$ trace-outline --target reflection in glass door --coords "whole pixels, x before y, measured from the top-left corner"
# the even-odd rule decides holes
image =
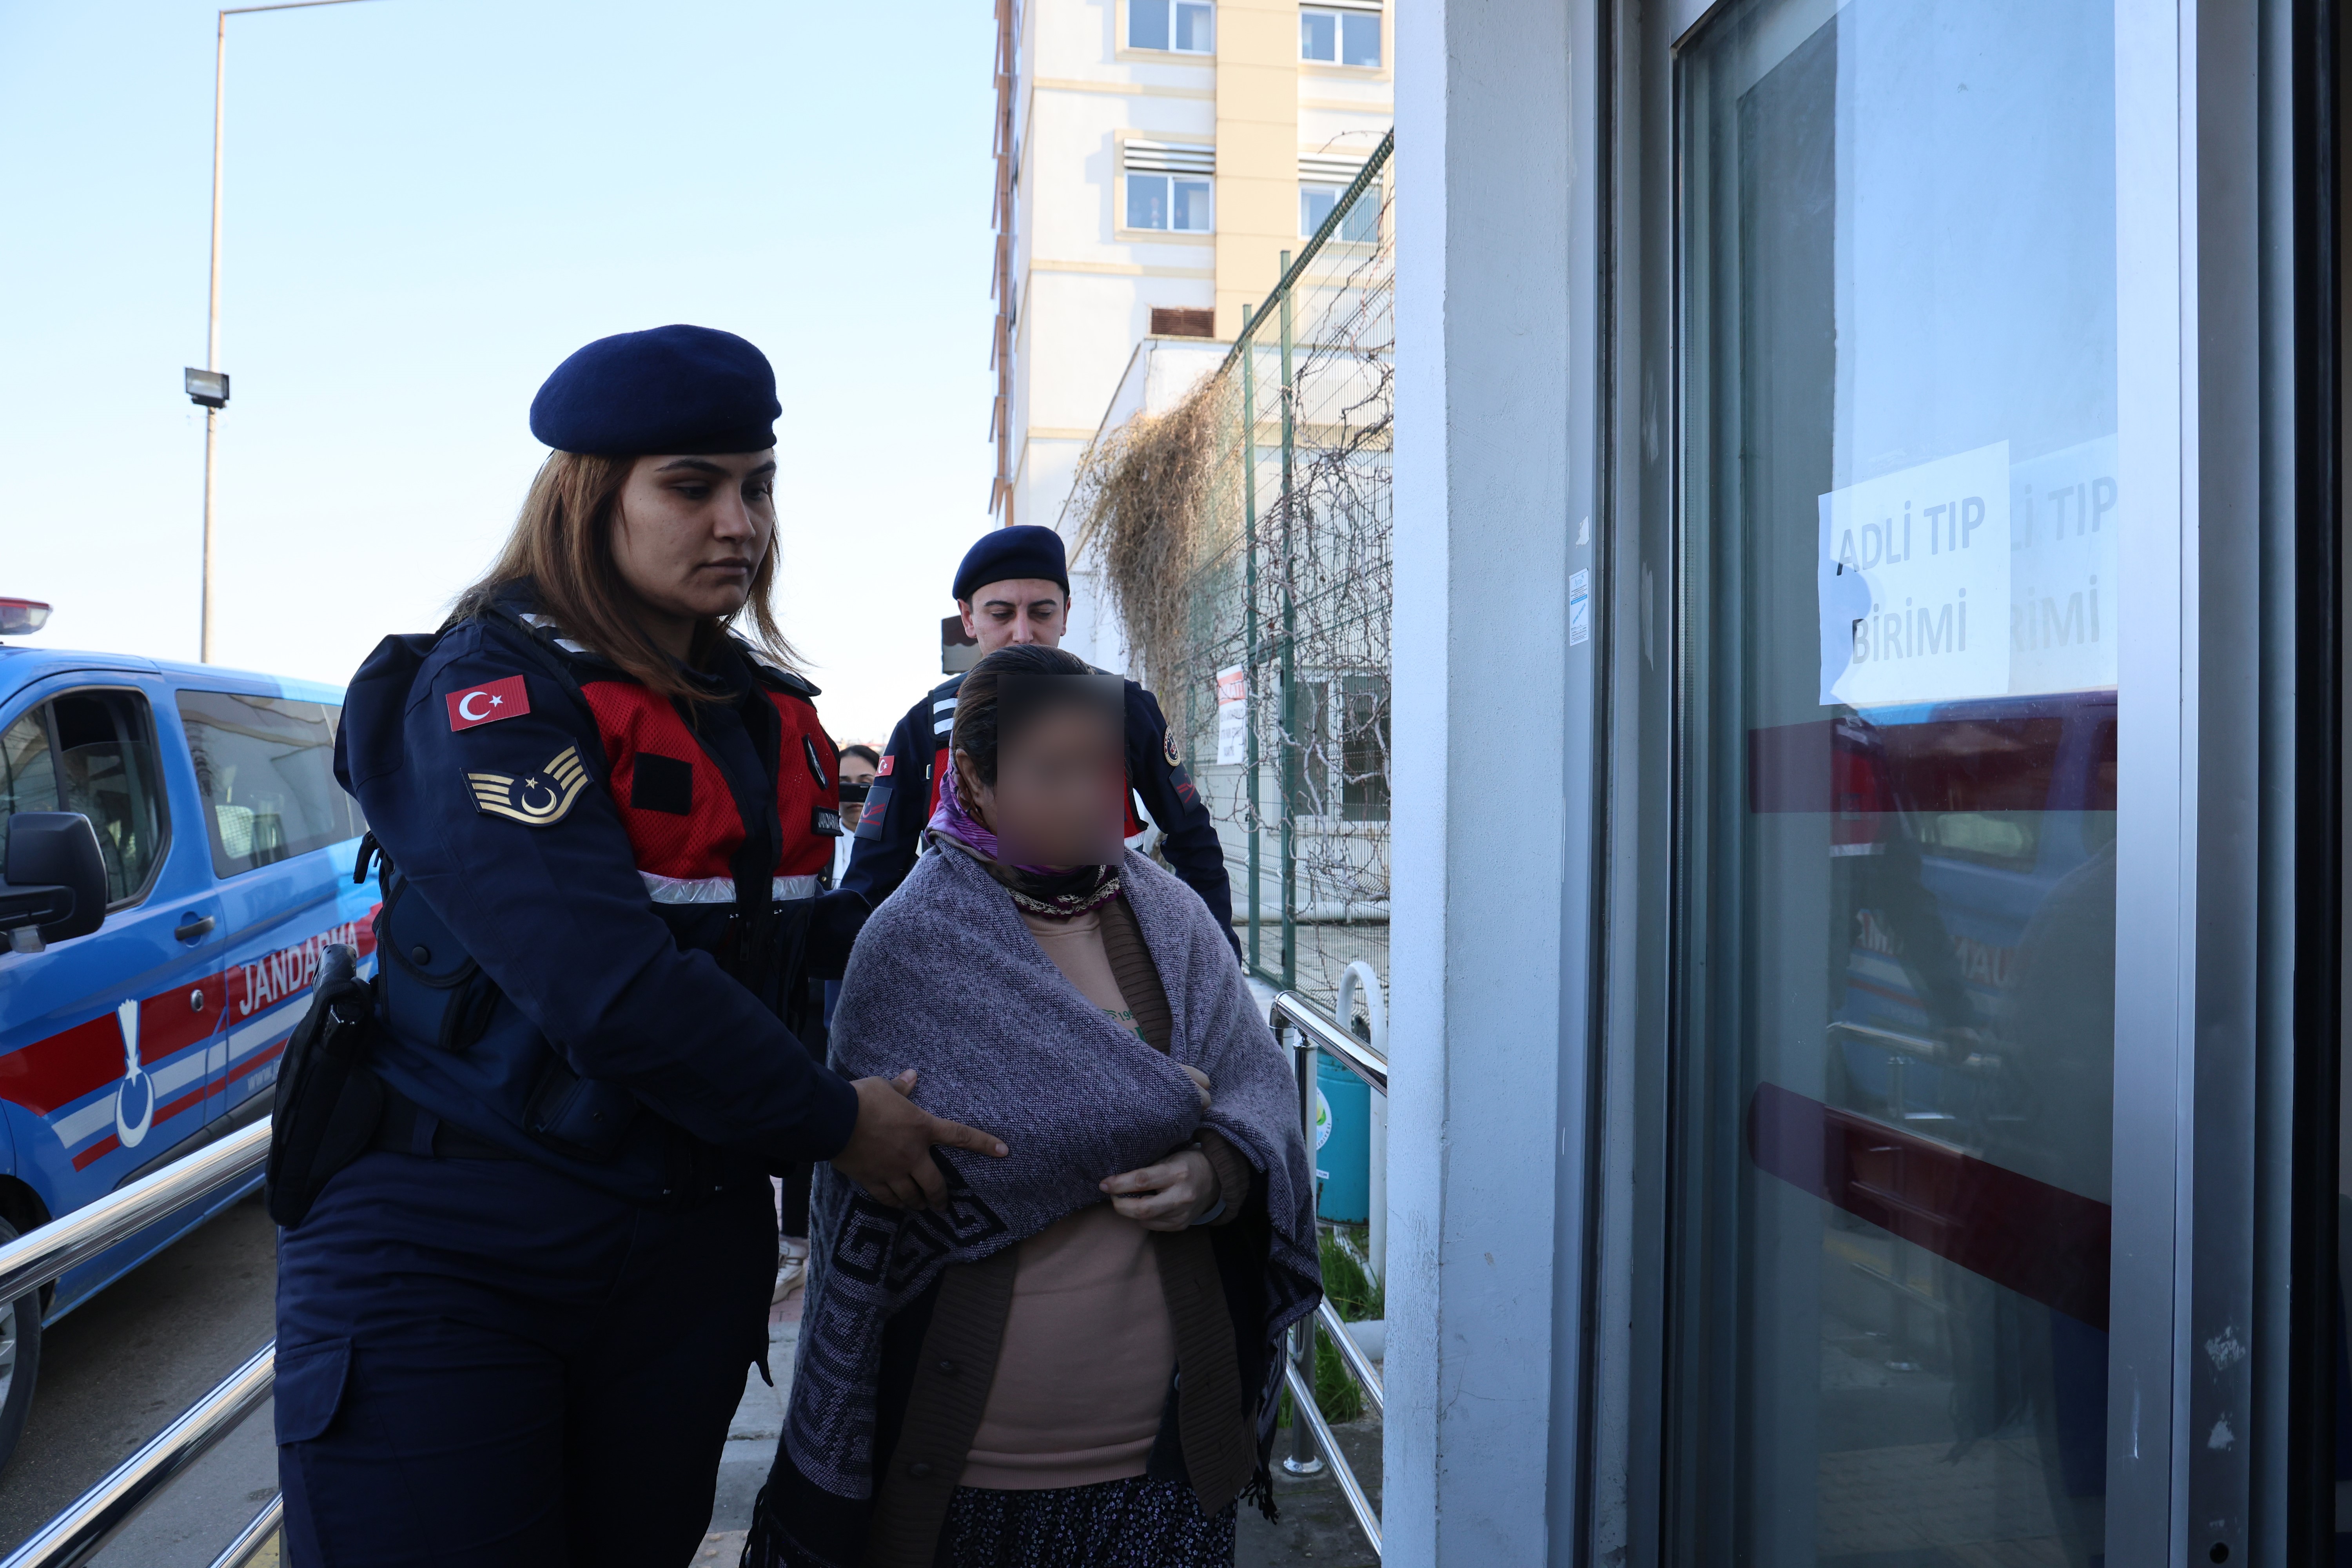
[[[1922,1568],[2089,1564],[2103,1562],[2115,994],[2117,542],[2133,503],[2117,480],[2115,44],[2111,12],[2035,0],[1755,0],[1713,21],[1680,55],[1682,558],[1667,1540],[1672,1563]]]

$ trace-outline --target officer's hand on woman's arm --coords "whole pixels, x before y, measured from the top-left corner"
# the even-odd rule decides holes
[[[831,1163],[877,1201],[894,1207],[946,1207],[946,1185],[930,1152],[935,1145],[957,1148],[1002,1158],[1007,1147],[992,1135],[930,1115],[909,1100],[918,1075],[911,1068],[890,1079],[870,1078],[854,1080],[858,1113],[848,1142]]]

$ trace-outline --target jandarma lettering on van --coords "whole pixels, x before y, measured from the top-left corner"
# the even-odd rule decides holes
[[[301,943],[278,950],[253,963],[234,965],[230,973],[230,1009],[241,1018],[306,990],[312,984],[327,946],[341,943],[366,952],[373,943],[362,922],[347,922],[323,931]]]
[[[574,747],[566,747],[539,772],[518,777],[485,772],[469,772],[466,777],[478,811],[536,826],[553,825],[566,816],[588,783],[588,773]]]

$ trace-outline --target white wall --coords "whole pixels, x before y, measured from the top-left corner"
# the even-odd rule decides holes
[[[1570,391],[1591,347],[1576,322],[1593,279],[1574,215],[1593,199],[1569,155],[1571,120],[1572,28],[1591,7],[1551,0],[1415,0],[1397,18],[1397,357],[1390,1252],[1384,1516],[1389,1563],[1483,1568],[1573,1561],[1559,1491],[1572,1489],[1577,1406],[1573,1328],[1581,1301],[1583,1026],[1592,644],[1567,641],[1567,578],[1591,552],[1576,542],[1591,473],[1573,447],[1591,404]],[[1475,798],[1453,799],[1449,759],[1465,752],[1511,758]]]

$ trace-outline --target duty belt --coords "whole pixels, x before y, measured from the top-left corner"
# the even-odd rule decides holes
[[[528,1157],[500,1143],[470,1131],[446,1120],[438,1120],[428,1144],[421,1147],[418,1133],[421,1121],[432,1114],[387,1084],[384,1107],[369,1144],[373,1149],[444,1158],[520,1160]]]

